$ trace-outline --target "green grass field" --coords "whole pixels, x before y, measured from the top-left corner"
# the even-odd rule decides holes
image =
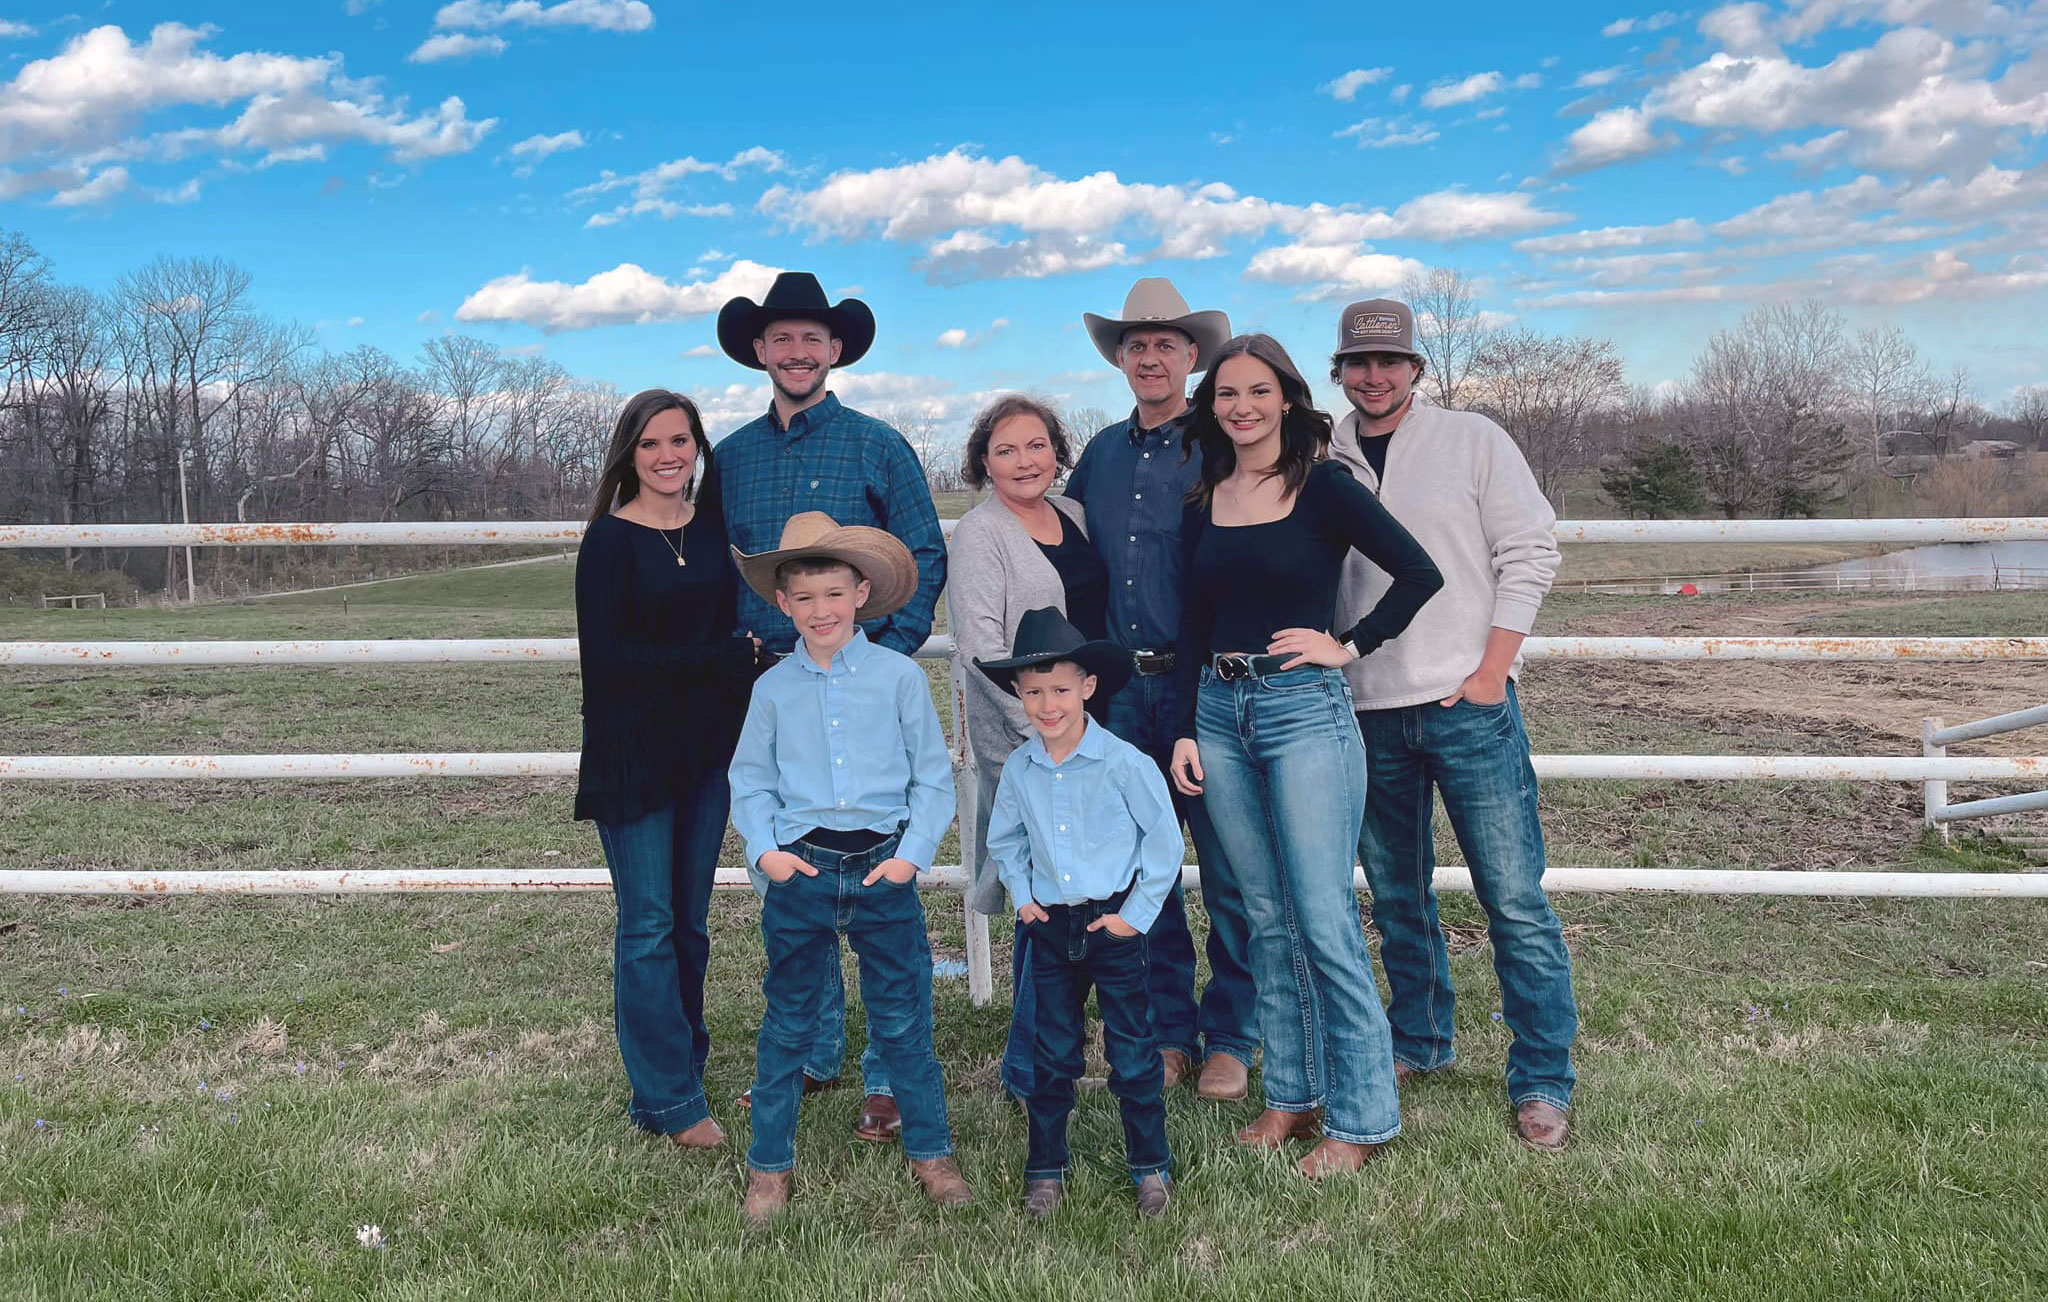
[[[953,1216],[923,1206],[895,1154],[852,1141],[853,1089],[817,1096],[804,1110],[796,1214],[768,1235],[748,1234],[737,1215],[746,1115],[730,1103],[750,1077],[762,964],[751,896],[722,895],[715,908],[710,1095],[735,1142],[724,1154],[687,1159],[631,1129],[609,1019],[610,900],[597,896],[66,900],[0,897],[0,1298],[855,1298],[2027,1298],[2048,1294],[2048,907],[2024,902],[1560,897],[1583,1013],[1577,1143],[1560,1158],[1523,1153],[1509,1141],[1500,1074],[1506,1044],[1481,916],[1468,896],[1444,901],[1459,991],[1460,1066],[1406,1092],[1403,1137],[1367,1174],[1319,1190],[1229,1140],[1252,1108],[1172,1101],[1179,1199],[1165,1223],[1139,1225],[1131,1211],[1110,1098],[1084,1093],[1069,1206],[1048,1226],[1020,1215],[1023,1127],[994,1086],[1006,1010],[972,1008],[960,978],[937,983],[939,1044],[962,1162],[983,1200]],[[601,863],[560,782],[397,781],[358,783],[9,784],[0,867],[176,869]],[[17,670],[0,675],[1,751],[53,753],[575,748],[576,679],[570,665],[149,671]],[[1552,783],[1543,794],[1553,862],[2017,869],[1997,844],[1922,841],[1914,825],[1917,790],[1848,784]],[[417,579],[340,593],[186,611],[0,612],[0,639],[563,635],[573,631],[566,565],[535,565]],[[1568,666],[1546,666],[1524,685],[1538,750],[1767,751],[1785,747],[1751,720],[1703,722],[1620,705]],[[2023,632],[2041,627],[2048,600],[1981,597],[1816,617],[1816,632]],[[963,954],[956,896],[926,895],[939,956]],[[1546,629],[1596,609],[1660,612],[1660,599],[1555,602]],[[383,1248],[357,1245],[363,1224],[382,1227]]]

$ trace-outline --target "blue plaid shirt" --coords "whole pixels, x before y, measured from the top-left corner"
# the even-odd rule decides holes
[[[1110,580],[1109,637],[1131,650],[1170,650],[1178,644],[1183,596],[1183,560],[1179,537],[1183,497],[1200,477],[1201,458],[1198,448],[1184,462],[1181,441],[1191,410],[1150,431],[1140,426],[1135,408],[1131,416],[1098,432],[1086,446],[1065,487],[1067,497],[1083,502],[1089,538],[1105,561]]]
[[[919,585],[911,600],[896,614],[863,626],[875,643],[910,656],[928,639],[946,572],[946,550],[933,499],[915,455],[902,435],[885,423],[847,407],[829,392],[823,400],[796,414],[785,430],[773,408],[716,443],[715,458],[730,541],[746,554],[775,550],[787,519],[804,511],[823,511],[841,525],[865,525],[888,530],[908,546],[918,567]],[[739,630],[760,636],[767,649],[788,655],[797,641],[793,625],[779,610],[742,583],[738,603]]]

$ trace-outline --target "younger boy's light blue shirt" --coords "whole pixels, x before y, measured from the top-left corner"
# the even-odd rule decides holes
[[[802,645],[757,679],[730,770],[733,824],[745,844],[748,865],[816,828],[904,833],[896,856],[928,869],[955,811],[950,761],[924,671],[909,657],[870,642],[858,628],[825,669],[820,667]]]
[[[1019,746],[1005,763],[989,818],[987,846],[1015,908],[1030,900],[1043,905],[1103,900],[1133,885],[1119,912],[1126,924],[1148,933],[1182,867],[1185,845],[1165,782],[1156,765],[1141,752],[1090,718],[1080,742],[1064,761],[1054,763],[1038,735]]]

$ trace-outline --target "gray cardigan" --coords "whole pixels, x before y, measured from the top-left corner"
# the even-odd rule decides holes
[[[969,906],[987,915],[1004,911],[1005,892],[986,851],[986,822],[1004,761],[1031,733],[1021,704],[973,667],[972,661],[1007,658],[1023,613],[1050,605],[1065,613],[1065,592],[1058,573],[1014,513],[993,497],[967,512],[955,526],[948,547],[947,627],[955,642],[953,673],[955,701],[964,703],[968,764],[975,769],[977,798],[972,839],[972,879],[966,896]],[[1075,529],[1086,535],[1081,504],[1062,497],[1047,498]]]

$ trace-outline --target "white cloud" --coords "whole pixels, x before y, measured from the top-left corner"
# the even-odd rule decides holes
[[[394,160],[411,161],[472,150],[496,122],[468,120],[462,100],[450,97],[431,113],[410,114],[404,100],[388,100],[370,84],[345,78],[338,55],[308,58],[257,52],[220,56],[201,48],[211,31],[167,22],[152,29],[145,43],[135,44],[119,27],[103,26],[72,37],[55,56],[27,63],[0,91],[0,164],[23,161],[123,162],[156,157],[173,160],[201,151],[261,151],[260,164],[322,158],[329,146],[363,142],[384,148]],[[150,136],[132,136],[152,115],[213,109],[242,104],[240,114],[225,125],[185,125]]]
[[[1333,133],[1335,138],[1355,138],[1359,149],[1373,149],[1412,146],[1429,143],[1439,138],[1439,133],[1431,123],[1412,123],[1405,117],[1391,119],[1369,118]]]
[[[1389,93],[1389,99],[1396,104],[1405,103],[1413,89],[1412,85],[1408,83],[1403,83],[1394,87]]]
[[[0,38],[9,39],[26,37],[36,34],[37,29],[32,25],[14,20],[0,19]]]
[[[493,321],[523,323],[550,333],[613,324],[643,324],[681,320],[710,314],[736,295],[761,296],[781,269],[742,259],[712,280],[677,285],[628,262],[576,284],[533,280],[527,270],[494,279],[470,294],[456,311],[456,319],[468,322]]]
[[[428,308],[422,311],[416,316],[416,324],[429,324],[437,322],[441,319],[441,312],[437,309]]]
[[[1246,267],[1245,279],[1266,283],[1313,286],[1296,297],[1306,301],[1346,298],[1357,293],[1396,289],[1408,276],[1426,274],[1426,266],[1415,259],[1371,252],[1359,246],[1315,246],[1296,244],[1261,250]]]
[[[1570,134],[1566,143],[1567,152],[1560,164],[1560,170],[1575,171],[1600,167],[1657,151],[1673,143],[1668,137],[1660,137],[1652,129],[1651,118],[1640,109],[1623,106],[1603,111]]]
[[[1689,217],[1658,225],[1613,226],[1562,234],[1518,240],[1514,247],[1524,253],[1558,254],[1698,241],[1704,238],[1705,232],[1700,222]]]
[[[971,332],[964,328],[955,327],[942,332],[934,341],[937,348],[953,350],[978,348],[1011,323],[1007,318],[996,318],[985,331]]]
[[[684,350],[681,355],[686,358],[704,358],[719,356],[719,349],[709,344],[700,344]]]
[[[1532,72],[1519,75],[1514,80],[1512,84],[1514,89],[1521,90],[1528,90],[1540,88],[1542,84],[1541,74]]]
[[[1698,25],[1703,37],[1735,55],[1777,55],[1780,45],[1773,31],[1773,13],[1765,5],[1749,0],[1744,3],[1727,4],[1706,14]]]
[[[774,174],[786,168],[781,154],[757,145],[740,151],[724,162],[700,160],[691,155],[671,160],[637,173],[621,175],[605,169],[598,180],[570,191],[567,198],[578,204],[621,189],[632,191],[632,200],[591,216],[585,224],[590,227],[609,226],[633,216],[652,214],[666,220],[681,216],[727,216],[734,211],[726,204],[687,204],[668,198],[671,191],[692,175],[715,175],[732,182],[745,170],[756,169]]]
[[[536,134],[513,144],[508,151],[511,156],[531,159],[533,163],[537,163],[557,153],[583,148],[587,142],[581,132],[574,129],[550,135]],[[532,171],[530,166],[519,170],[523,173]]]
[[[1628,69],[1624,66],[1614,66],[1600,69],[1591,70],[1581,74],[1574,80],[1573,87],[1582,89],[1603,87],[1609,85],[1627,73]]]
[[[502,54],[507,49],[507,43],[502,37],[454,32],[436,34],[428,37],[406,57],[408,62],[426,63],[465,58],[478,55],[495,56]]]
[[[1471,75],[1458,81],[1434,86],[1424,92],[1419,103],[1426,109],[1433,109],[1471,102],[1500,91],[1506,84],[1499,71],[1489,71]]]
[[[1771,149],[1766,156],[1774,161],[1786,162],[1801,166],[1817,166],[1836,153],[1847,143],[1850,134],[1845,130],[1837,130],[1801,143],[1790,143]]]
[[[59,191],[48,200],[53,207],[77,207],[92,206],[107,202],[128,190],[131,185],[127,168],[116,166],[105,169],[78,185]]]
[[[1153,258],[1221,257],[1236,242],[1279,232],[1304,245],[1342,245],[1395,236],[1440,240],[1526,232],[1567,219],[1520,194],[1493,195],[1446,191],[1413,199],[1394,212],[1277,203],[1215,183],[1193,187],[1123,182],[1111,171],[1064,180],[1013,156],[990,160],[959,149],[921,161],[873,170],[838,172],[811,190],[774,186],[761,198],[760,209],[818,237],[852,240],[875,233],[892,242],[925,244],[924,268],[933,280],[1052,275]]]
[[[1368,69],[1354,69],[1318,87],[1319,93],[1326,94],[1339,101],[1351,102],[1362,87],[1380,82],[1392,72],[1392,67],[1376,67]]]
[[[1651,33],[1674,25],[1682,20],[1683,15],[1670,11],[1660,11],[1643,18],[1627,17],[1613,21],[1602,28],[1601,33],[1604,37],[1615,37],[1637,33]]]
[[[1516,299],[1518,306],[1536,308],[1641,306],[1685,302],[1712,302],[1756,296],[1768,290],[1776,297],[1776,290],[1769,287],[1715,283],[1632,290],[1595,289],[1533,296]]]
[[[486,29],[512,26],[531,27],[579,27],[618,32],[634,32],[648,30],[655,24],[652,9],[640,0],[565,0],[548,6],[533,0],[456,0],[437,10],[433,26],[444,29]]]
[[[353,316],[347,319],[346,325],[351,328],[361,327],[365,322],[365,319],[360,316]]]

